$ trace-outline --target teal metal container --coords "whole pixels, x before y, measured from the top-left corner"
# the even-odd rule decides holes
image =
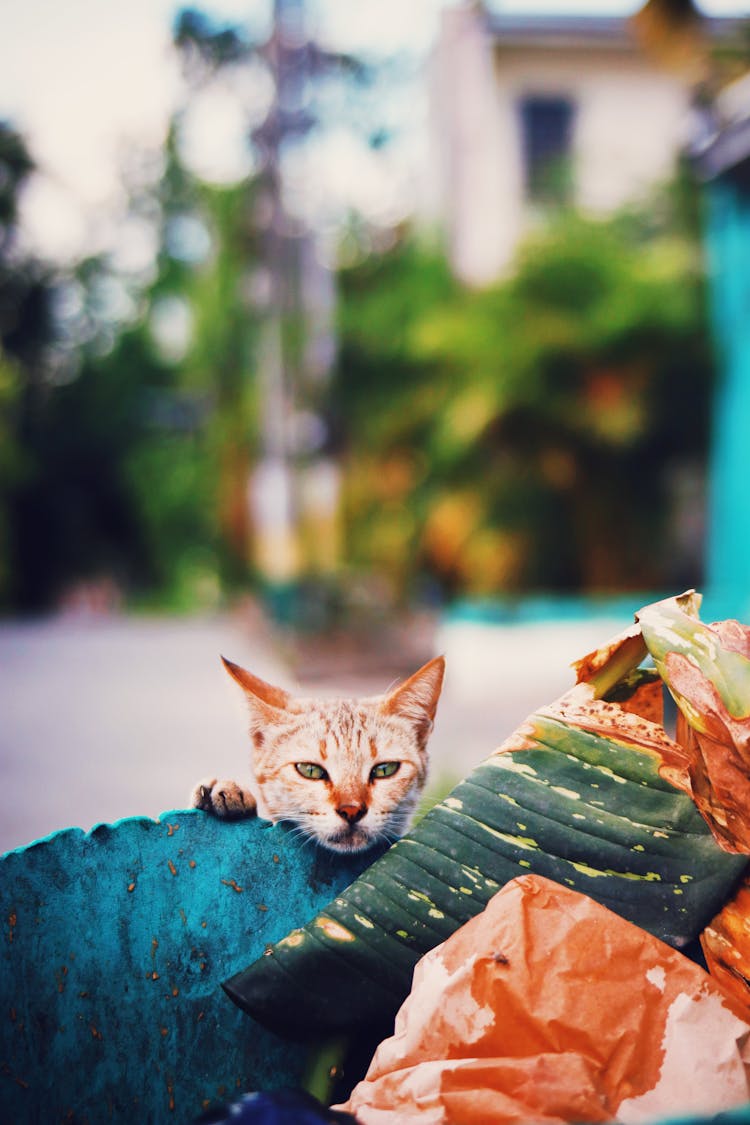
[[[373,853],[345,858],[304,844],[282,828],[256,819],[225,824],[197,810],[166,812],[158,821],[135,817],[91,830],[69,829],[0,857],[0,1122],[4,1125],[30,1125],[189,1122],[210,1105],[232,1100],[242,1092],[298,1084],[307,1058],[304,1051],[261,1028],[231,1003],[219,984],[316,912],[373,861]]]

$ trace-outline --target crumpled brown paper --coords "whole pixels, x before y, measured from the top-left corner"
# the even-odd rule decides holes
[[[713,919],[703,932],[700,939],[709,971],[725,991],[731,995],[744,1014],[744,1018],[750,1022],[750,875],[744,880],[733,897]]]
[[[397,1017],[394,1035],[379,1046],[364,1080],[356,1086],[346,1107],[364,1125],[507,1125],[514,1123],[602,1122],[615,1119],[632,1125],[683,1112],[713,1113],[750,1100],[750,1024],[740,1018],[741,1010],[703,970],[663,943],[583,895],[532,874],[509,882],[480,914],[418,962],[411,993]]]

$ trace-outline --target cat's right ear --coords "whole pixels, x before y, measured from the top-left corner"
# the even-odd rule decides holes
[[[440,656],[428,662],[407,680],[395,688],[385,697],[382,707],[386,713],[399,715],[411,721],[420,739],[424,742],[431,731],[442,686],[445,668],[445,658]]]
[[[290,697],[288,693],[279,688],[269,684],[240,666],[221,656],[222,661],[228,673],[242,688],[245,693],[252,710],[262,710],[263,706],[280,710],[286,710],[290,701]]]

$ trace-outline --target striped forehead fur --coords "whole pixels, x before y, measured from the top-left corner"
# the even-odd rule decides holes
[[[387,732],[392,735],[400,730],[400,736],[408,740],[415,737],[418,742],[423,742],[432,728],[434,709],[430,709],[430,700],[422,700],[416,695],[409,694],[400,699],[397,706],[392,706],[388,695],[373,696],[369,699],[338,699],[324,700],[295,697],[284,710],[255,709],[250,700],[251,731],[263,730],[272,741],[290,741],[306,731],[325,744],[331,738],[336,749],[344,750],[361,744],[368,746]]]
[[[363,699],[338,698],[326,700],[295,697],[284,711],[256,711],[251,704],[251,720],[253,725],[261,724],[266,730],[271,726],[280,741],[291,740],[305,730],[316,730],[321,738],[330,735],[340,749],[363,738],[370,739],[386,729],[400,729],[406,731],[425,719],[426,708],[408,703],[397,710],[388,708],[388,695]]]

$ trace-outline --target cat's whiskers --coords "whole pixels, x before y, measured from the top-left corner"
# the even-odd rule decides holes
[[[295,840],[300,840],[305,844],[317,842],[317,837],[308,829],[290,820],[281,821],[285,827],[290,836]]]

